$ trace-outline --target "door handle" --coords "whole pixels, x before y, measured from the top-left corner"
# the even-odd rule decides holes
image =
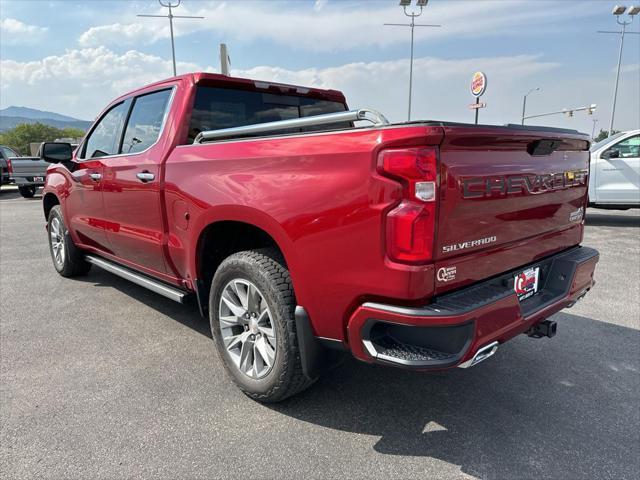
[[[154,180],[156,176],[152,173],[147,171],[143,171],[136,174],[137,177],[141,182],[146,183]]]
[[[100,173],[90,173],[89,176],[93,181],[97,181],[101,180],[102,176]]]

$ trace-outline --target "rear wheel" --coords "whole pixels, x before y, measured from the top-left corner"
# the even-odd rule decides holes
[[[224,260],[216,272],[210,291],[209,306],[211,329],[218,353],[231,377],[244,393],[254,399],[265,402],[276,402],[298,393],[313,383],[303,374],[297,339],[294,314],[296,303],[289,273],[279,252],[271,249],[238,252]]]
[[[55,267],[59,274],[65,277],[77,276],[87,274],[92,265],[85,261],[82,251],[75,246],[63,219],[60,206],[56,205],[51,209],[48,219],[48,232],[50,252]]]
[[[32,185],[28,185],[30,186],[19,186],[18,189],[20,194],[25,198],[31,198],[35,195],[37,187]]]

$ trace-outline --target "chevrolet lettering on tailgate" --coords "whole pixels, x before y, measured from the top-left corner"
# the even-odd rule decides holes
[[[577,170],[546,174],[530,175],[524,174],[463,178],[462,183],[463,199],[489,197],[495,194],[502,194],[506,195],[523,193],[528,194],[535,194],[587,184],[588,170]]]

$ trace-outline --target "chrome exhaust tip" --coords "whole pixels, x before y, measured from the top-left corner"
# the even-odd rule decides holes
[[[487,359],[495,354],[497,350],[499,345],[499,341],[495,341],[477,350],[474,356],[469,360],[463,363],[458,366],[460,368],[469,368]]]

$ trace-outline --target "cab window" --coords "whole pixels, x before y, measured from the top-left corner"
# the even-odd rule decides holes
[[[93,130],[88,137],[84,147],[83,158],[87,159],[117,154],[118,152],[122,129],[127,111],[127,102],[122,102],[111,108],[102,118]]]
[[[635,158],[640,157],[640,135],[635,135],[624,140],[616,144],[611,150],[617,150],[619,153],[617,158]]]
[[[192,143],[199,132],[210,130],[214,130],[304,117],[346,111],[346,105],[340,102],[324,100],[302,95],[282,94],[204,86],[198,86],[190,124],[188,142]],[[321,125],[302,128],[289,128],[277,131],[272,131],[265,135],[273,135],[302,132],[350,128],[352,123],[346,122],[339,122],[329,125]],[[264,132],[256,136],[265,136]]]
[[[122,154],[132,154],[146,150],[158,140],[169,101],[172,89],[168,89],[140,96],[135,99],[125,132],[121,150]]]

